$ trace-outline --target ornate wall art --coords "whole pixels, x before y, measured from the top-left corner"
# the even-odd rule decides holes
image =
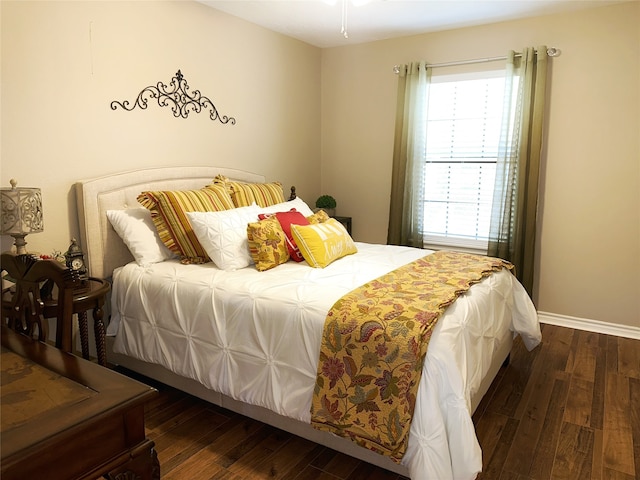
[[[119,107],[131,112],[136,107],[147,109],[149,99],[157,99],[158,105],[162,107],[170,106],[173,113],[174,117],[178,117],[187,118],[191,112],[199,113],[202,111],[208,111],[211,120],[217,120],[224,124],[230,123],[235,126],[236,118],[224,115],[220,115],[214,104],[208,97],[202,96],[199,90],[194,90],[190,93],[190,88],[183,76],[180,70],[175,74],[168,86],[162,82],[158,82],[156,86],[147,86],[140,92],[134,104],[130,106],[130,102],[126,100],[121,102],[115,100],[111,102],[111,109],[115,110]]]

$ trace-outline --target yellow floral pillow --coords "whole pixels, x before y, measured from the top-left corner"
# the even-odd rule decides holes
[[[180,257],[183,263],[203,263],[211,261],[198,240],[187,217],[186,212],[201,212],[229,210],[234,207],[230,197],[223,187],[215,186],[215,188],[208,188],[197,190],[173,191],[150,191],[142,192],[137,198],[138,202],[150,211],[152,220],[162,242],[174,253]]]
[[[318,210],[317,212],[310,216],[306,217],[310,224],[317,224],[325,222],[330,218],[328,214],[323,210]]]
[[[226,187],[235,206],[238,207],[250,206],[254,202],[261,207],[265,207],[284,202],[284,194],[281,183],[277,182],[265,183],[246,183],[233,181],[222,175],[217,175],[214,179],[214,185],[221,185]]]
[[[352,239],[342,224],[333,218],[329,218],[328,220],[322,223],[304,226],[300,225],[292,225],[291,230],[295,241],[307,263],[315,268],[323,268],[340,258],[357,252],[357,248]]]
[[[247,235],[250,255],[258,271],[264,271],[275,267],[288,261],[290,257],[289,252],[287,247],[286,236],[276,216],[266,218],[258,222],[249,223],[247,227]]]

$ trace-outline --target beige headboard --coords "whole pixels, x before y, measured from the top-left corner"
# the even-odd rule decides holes
[[[234,169],[217,167],[164,167],[129,171],[76,182],[76,195],[81,236],[80,240],[85,253],[90,276],[106,279],[111,276],[114,269],[132,261],[133,257],[111,225],[106,216],[106,210],[127,209],[141,206],[136,199],[140,192],[148,190],[176,190],[199,189],[212,182],[215,176],[221,174],[233,180],[249,182],[265,182],[265,177],[261,175]]]

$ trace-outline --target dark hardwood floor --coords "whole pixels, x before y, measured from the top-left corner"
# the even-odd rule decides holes
[[[516,339],[509,366],[502,368],[473,417],[483,454],[483,470],[478,480],[529,480],[558,479],[627,480],[640,479],[640,341],[547,325],[543,325],[543,343],[531,352],[527,352],[520,341]],[[402,477],[353,459],[349,457],[161,385],[155,385],[161,393],[146,409],[147,435],[155,441],[164,480],[253,479],[330,480],[396,480]]]

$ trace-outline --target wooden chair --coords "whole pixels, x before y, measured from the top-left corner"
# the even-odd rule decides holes
[[[4,273],[3,277],[2,304],[2,318],[9,328],[46,343],[48,336],[48,318],[56,317],[55,346],[65,352],[72,352],[73,312],[73,292],[79,281],[75,273],[55,260],[40,260],[28,254],[18,255],[11,253],[1,253],[1,268],[15,285],[4,289]],[[57,298],[55,312],[48,310],[45,315],[45,301],[52,298],[53,293],[57,288]]]

